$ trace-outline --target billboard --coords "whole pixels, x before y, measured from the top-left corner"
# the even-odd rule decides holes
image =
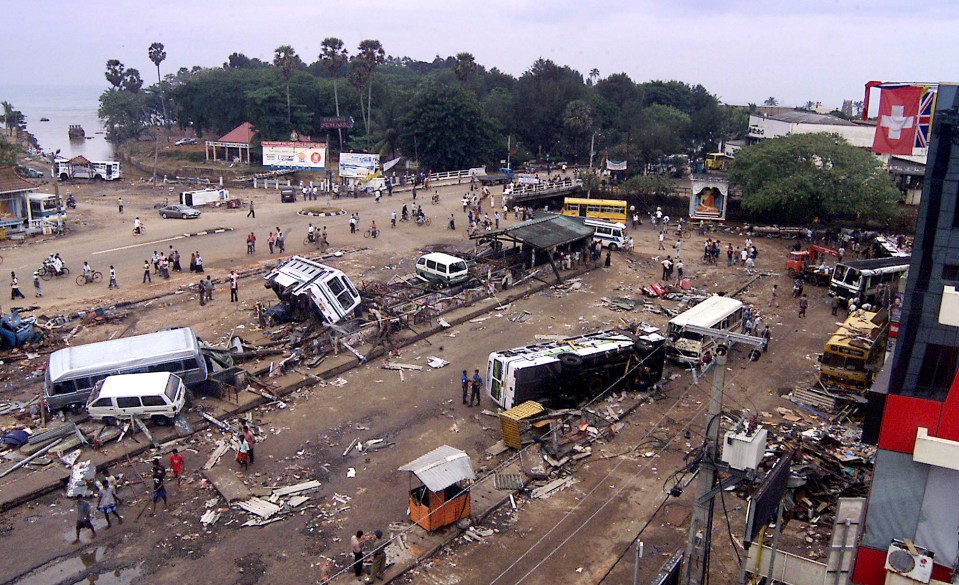
[[[379,154],[351,153],[341,153],[339,160],[339,177],[360,178],[374,174],[379,161]]]
[[[689,207],[689,215],[690,219],[709,220],[725,220],[726,216],[728,195],[728,181],[710,177],[692,177],[691,182],[691,191]]]
[[[326,161],[326,144],[322,143],[296,142],[271,142],[263,141],[262,146],[264,167],[281,168],[301,170],[324,170]]]

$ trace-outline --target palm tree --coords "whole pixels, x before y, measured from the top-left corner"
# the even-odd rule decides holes
[[[769,96],[763,103],[763,105],[768,106],[777,106],[780,104],[779,103],[778,99],[773,96]]]
[[[113,89],[119,89],[124,80],[124,75],[125,67],[118,59],[111,59],[106,62],[106,69],[105,76],[107,80],[113,87]]]
[[[142,87],[143,81],[138,70],[134,68],[130,68],[125,71],[122,84],[124,89],[132,93],[138,93]]]
[[[167,139],[169,142],[169,127],[168,123],[162,84],[162,80],[160,72],[160,63],[164,61],[167,56],[164,45],[159,42],[153,42],[148,49],[148,57],[155,65],[157,70],[159,91],[164,123],[167,125]]]
[[[275,50],[273,65],[278,68],[285,82],[287,107],[288,113],[288,123],[292,124],[291,117],[290,94],[290,79],[297,66],[298,57],[292,47],[288,45],[282,45]]]
[[[337,79],[339,73],[346,64],[348,60],[348,51],[344,48],[344,44],[341,39],[333,37],[328,37],[322,41],[319,59],[324,66],[333,78],[335,105],[335,114],[340,117],[340,112],[338,100],[338,92]],[[341,151],[343,146],[342,129],[338,127],[339,146]]]
[[[592,83],[595,84],[596,80],[598,80],[599,76],[600,76],[600,72],[598,68],[594,68],[590,70],[589,74],[589,78]]]
[[[361,64],[367,71],[366,79],[368,94],[365,119],[365,126],[368,142],[370,134],[370,121],[372,90],[372,78],[374,70],[380,65],[385,62],[386,56],[382,45],[378,40],[372,39],[362,40],[358,47],[359,57]]]
[[[455,57],[455,62],[453,68],[454,73],[461,82],[465,82],[468,78],[474,74],[477,69],[477,65],[474,56],[468,52],[460,52]]]

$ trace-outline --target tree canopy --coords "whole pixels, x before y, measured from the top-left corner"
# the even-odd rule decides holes
[[[137,124],[129,96],[102,97],[108,107],[100,110],[117,121],[106,120],[118,140],[139,135],[125,130],[151,124],[158,116],[203,135],[221,135],[247,120],[255,126],[260,140],[284,139],[293,130],[315,137],[327,136],[320,119],[331,115],[351,115],[358,121],[354,129],[339,131],[332,147],[379,150],[382,154],[415,157],[431,151],[434,162],[464,159],[418,147],[420,142],[407,140],[423,129],[412,112],[422,113],[423,96],[432,96],[429,102],[445,109],[447,101],[436,99],[436,88],[445,88],[456,103],[468,103],[490,132],[497,149],[485,163],[495,163],[504,156],[508,140],[512,159],[519,162],[551,156],[553,160],[588,162],[591,142],[599,159],[627,160],[633,172],[665,155],[710,152],[724,139],[739,137],[746,127],[742,110],[724,106],[705,87],[676,81],[636,82],[623,73],[613,73],[602,79],[596,67],[585,74],[545,58],[538,59],[518,78],[478,63],[472,54],[464,52],[427,61],[391,56],[377,39],[365,39],[349,51],[341,38],[327,37],[313,63],[305,63],[290,44],[278,47],[269,63],[234,51],[220,67],[186,69],[160,76],[160,82],[138,91],[144,83],[138,73],[131,74],[117,58],[108,61],[105,75],[111,92],[144,93],[140,120]],[[156,66],[166,49],[157,42],[147,52]],[[445,115],[441,110],[430,118],[434,124]],[[475,143],[486,146],[486,134]]]
[[[739,150],[730,168],[730,181],[742,188],[742,204],[745,211],[757,214],[773,213],[782,220],[808,223],[815,219],[872,219],[889,217],[897,213],[896,203],[901,196],[880,161],[867,151],[850,145],[838,134],[794,134],[766,140]]]

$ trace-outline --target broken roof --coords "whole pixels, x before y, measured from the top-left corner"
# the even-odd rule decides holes
[[[484,237],[499,234],[508,236],[539,249],[546,249],[591,237],[595,229],[584,224],[581,218],[572,217],[556,214],[545,214],[544,216],[517,224],[498,231],[484,234]]]
[[[856,126],[857,124],[851,121],[843,119],[833,115],[821,114],[814,112],[795,110],[767,114],[764,117],[791,123],[848,126]]]
[[[412,472],[431,491],[438,492],[462,480],[476,480],[469,457],[465,452],[446,445],[444,445],[399,468],[399,470]]]
[[[38,189],[37,185],[26,180],[17,175],[13,167],[0,167],[0,194],[18,193]]]

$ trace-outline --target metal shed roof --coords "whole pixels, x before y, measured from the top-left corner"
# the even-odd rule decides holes
[[[582,218],[571,217],[557,214],[547,214],[543,217],[529,220],[490,234],[485,234],[486,237],[497,233],[509,236],[539,249],[547,249],[579,240],[592,237],[595,228],[584,225]]]
[[[476,479],[469,457],[465,452],[446,445],[444,445],[399,468],[399,470],[412,472],[431,491],[438,492],[462,480],[472,480]]]

